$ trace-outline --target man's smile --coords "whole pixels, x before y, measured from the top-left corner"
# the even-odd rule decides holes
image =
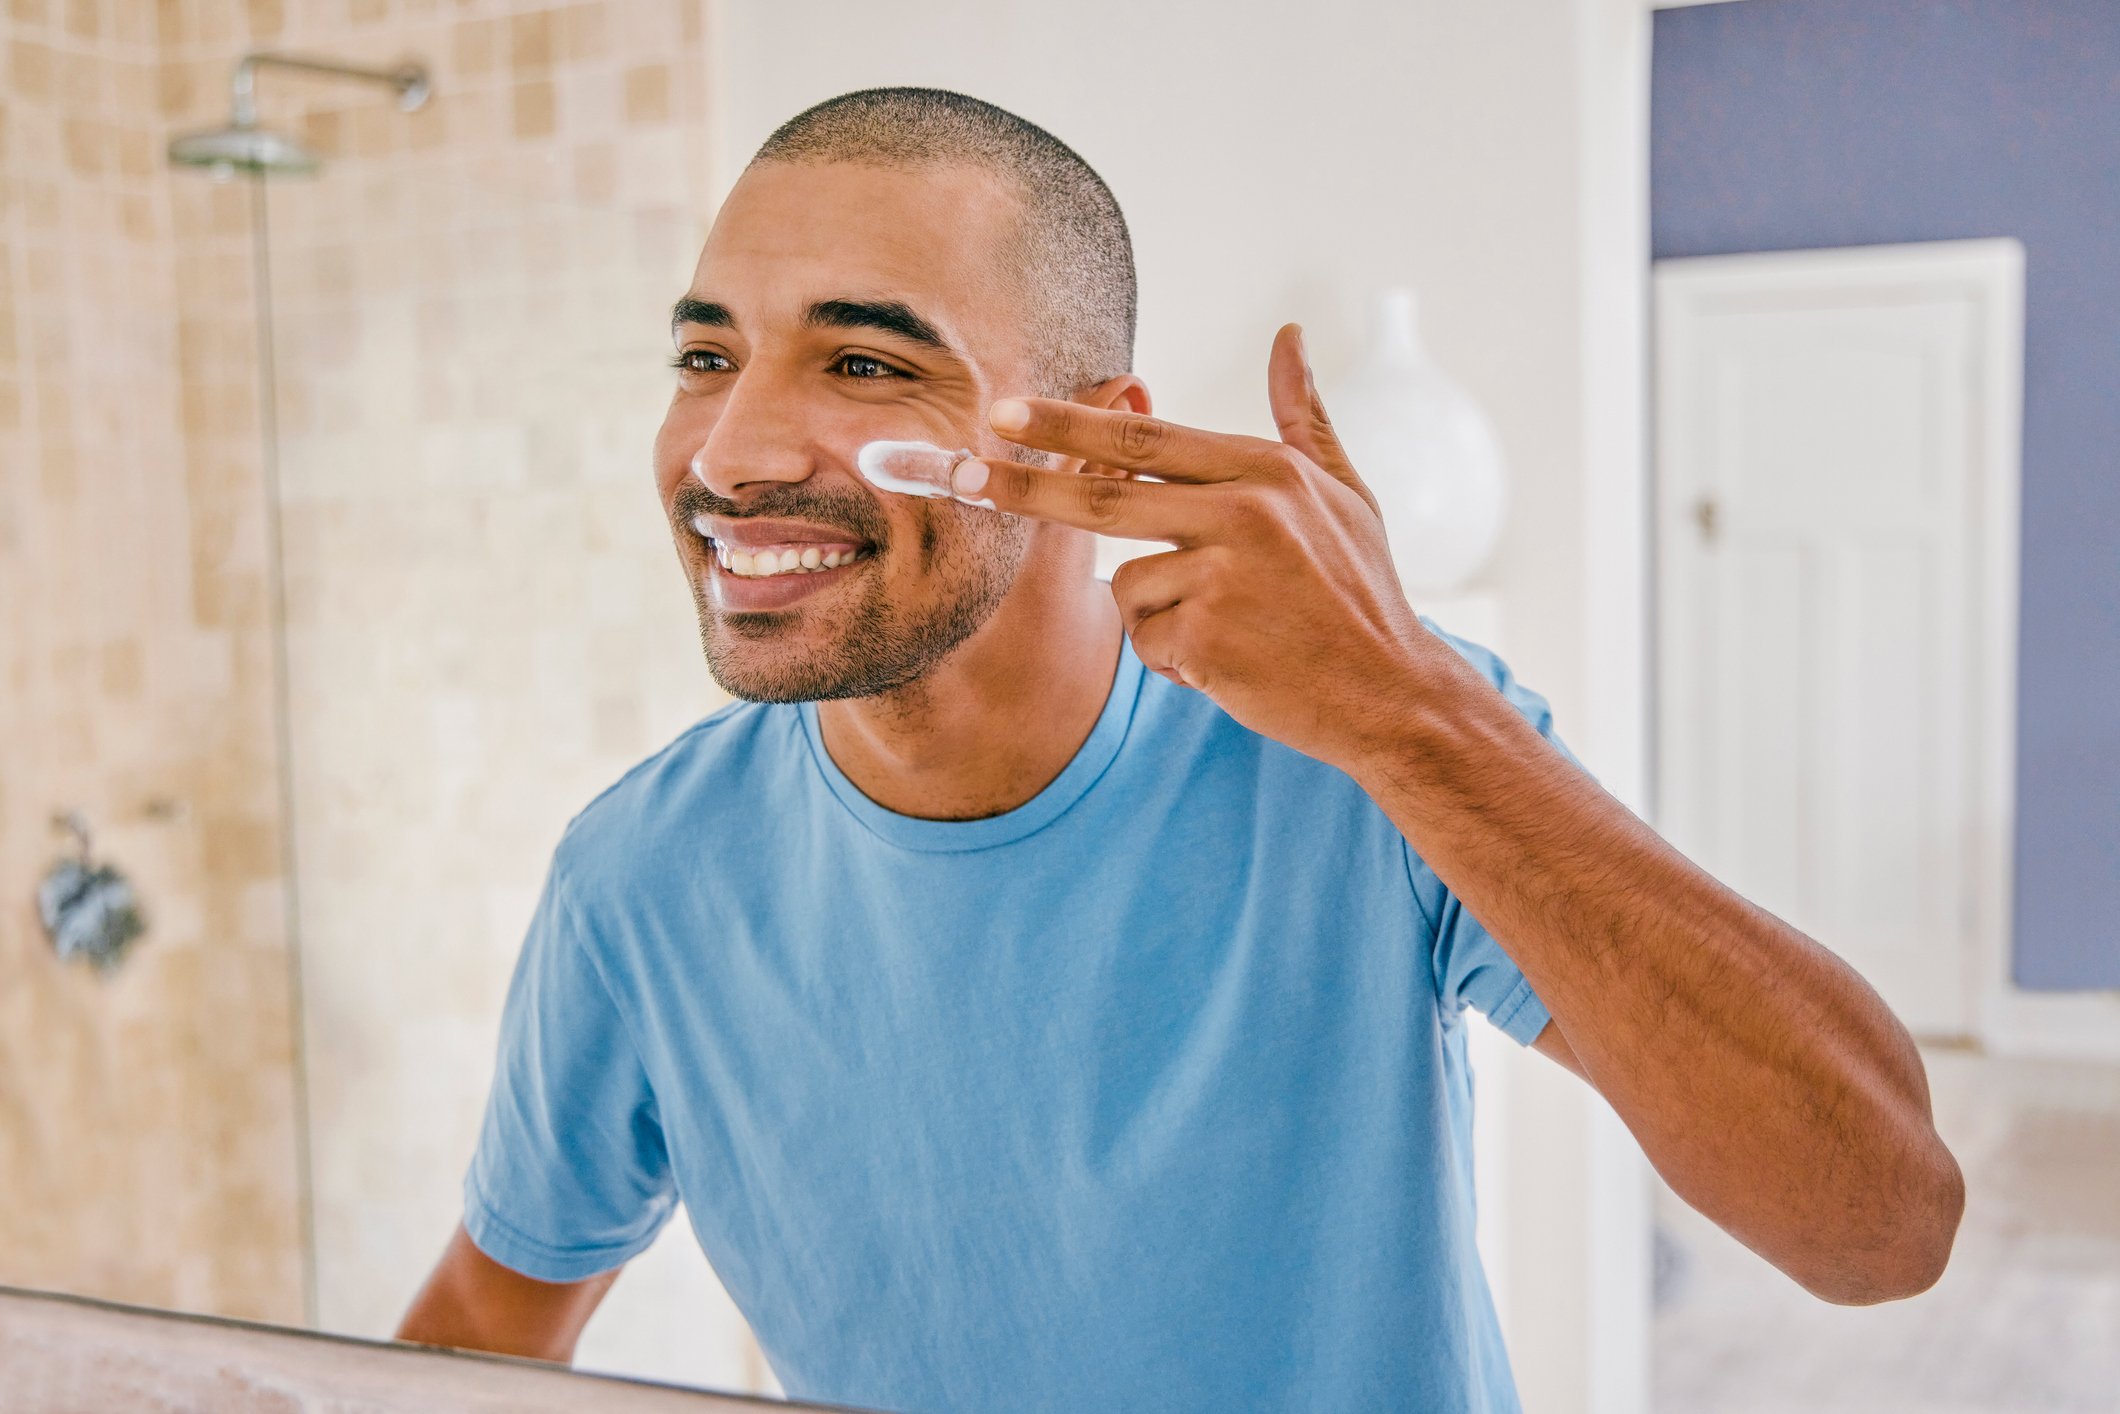
[[[690,527],[707,545],[713,595],[722,609],[734,612],[779,609],[839,581],[859,563],[875,556],[874,544],[840,528],[784,519],[733,520],[702,515],[691,518]]]

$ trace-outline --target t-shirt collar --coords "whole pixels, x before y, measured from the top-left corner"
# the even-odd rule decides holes
[[[950,853],[983,850],[1022,839],[1057,819],[1089,791],[1116,758],[1129,729],[1145,671],[1127,638],[1122,633],[1120,654],[1107,700],[1094,727],[1065,768],[1035,796],[1018,807],[998,815],[971,821],[932,820],[896,813],[868,798],[838,767],[823,743],[815,702],[799,703],[800,719],[817,769],[840,804],[871,832],[894,846],[923,852]]]

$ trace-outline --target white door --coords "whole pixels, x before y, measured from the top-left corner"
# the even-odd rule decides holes
[[[2005,929],[2014,654],[2017,438],[2021,356],[2022,250],[2011,240],[1663,261],[1656,268],[1659,817],[1672,842],[1723,880],[1847,959],[1917,1035],[1971,1035],[1978,982]]]

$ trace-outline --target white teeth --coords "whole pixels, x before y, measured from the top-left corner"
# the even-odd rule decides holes
[[[858,558],[860,551],[853,549],[825,550],[815,546],[791,546],[778,550],[747,551],[733,548],[714,539],[708,518],[702,514],[691,519],[691,528],[708,542],[720,567],[738,575],[756,577],[798,572],[813,573],[850,564]]]
[[[859,557],[859,551],[851,549],[825,550],[815,546],[789,547],[779,550],[744,551],[715,542],[714,552],[722,568],[736,575],[748,577],[763,577],[793,573],[818,573],[852,563]]]

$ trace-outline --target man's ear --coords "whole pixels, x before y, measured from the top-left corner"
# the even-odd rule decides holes
[[[1152,413],[1151,396],[1145,383],[1137,374],[1127,373],[1094,385],[1078,393],[1073,401],[1100,409],[1132,413],[1146,416]],[[1087,473],[1110,477],[1128,477],[1130,472],[1100,464],[1084,463],[1080,469]]]
[[[1146,384],[1137,374],[1126,373],[1094,385],[1079,393],[1073,400],[1092,407],[1147,415],[1151,413],[1151,398]]]

